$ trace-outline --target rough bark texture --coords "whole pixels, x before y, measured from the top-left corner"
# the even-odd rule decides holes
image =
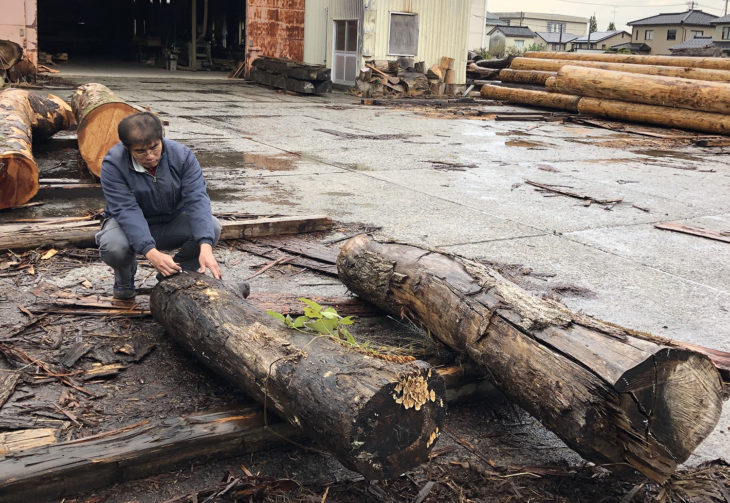
[[[7,70],[13,66],[20,60],[22,59],[23,51],[22,47],[15,42],[8,40],[0,40],[0,71]]]
[[[669,77],[638,74],[574,66],[569,65],[561,68],[554,82],[547,82],[548,89],[557,92],[606,99],[703,111],[730,114],[730,84],[724,83]]]
[[[70,107],[60,98],[52,95],[44,98],[19,89],[6,89],[0,93],[0,210],[22,204],[31,199],[38,192],[38,168],[32,154],[32,142],[46,139],[59,130],[71,127],[73,120]]]
[[[624,121],[651,124],[659,126],[684,129],[714,134],[730,134],[730,116],[723,114],[635,103],[586,97],[579,100],[578,111],[583,114]]]
[[[499,81],[508,82],[519,83],[544,86],[547,79],[556,75],[554,71],[519,70],[514,69],[504,69],[499,71]]]
[[[221,282],[197,273],[179,275],[161,282],[153,290],[150,301],[153,315],[177,341],[206,364],[310,436],[348,467],[374,480],[396,476],[425,461],[437,437],[445,414],[445,382],[428,364],[418,361],[399,364],[356,351],[328,337],[314,337],[288,329],[225,288]]]
[[[720,374],[707,357],[691,351],[662,346],[637,336],[634,332],[572,312],[557,302],[536,298],[480,263],[407,245],[378,242],[364,235],[350,239],[343,247],[337,263],[341,279],[353,292],[394,314],[403,316],[429,330],[430,334],[452,348],[464,352],[491,374],[506,395],[531,413],[585,458],[615,469],[628,464],[654,480],[665,481],[715,427],[722,409]]]
[[[527,52],[523,55],[529,58],[579,60],[586,61],[596,61],[620,63],[688,67],[697,68],[703,68],[723,70],[730,70],[730,59],[717,57],[690,57],[642,55],[578,53],[566,52]]]
[[[481,90],[481,95],[483,98],[499,100],[511,103],[516,103],[554,109],[565,110],[571,112],[577,112],[580,96],[525,89],[505,87],[493,85],[484,85]]]
[[[730,82],[730,71],[722,70],[686,67],[650,65],[644,64],[613,63],[607,62],[557,59],[544,59],[520,57],[513,60],[510,69],[536,71],[557,72],[564,66],[570,65],[633,73],[712,81],[725,82]]]
[[[101,163],[108,150],[119,141],[117,130],[118,124],[124,118],[142,110],[128,104],[104,85],[96,83],[88,83],[77,88],[71,99],[71,105],[78,124],[77,133],[79,148],[82,157],[91,173],[99,178],[101,170]]]

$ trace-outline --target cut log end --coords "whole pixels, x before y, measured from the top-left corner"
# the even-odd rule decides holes
[[[121,102],[103,104],[86,115],[81,122],[78,129],[78,141],[80,154],[86,163],[90,172],[100,178],[102,161],[110,148],[119,142],[116,125],[124,118],[139,111],[133,107]]]
[[[0,209],[8,208],[20,205],[27,202],[35,196],[39,188],[37,165],[33,160],[19,155],[7,154],[5,155],[0,155]]]

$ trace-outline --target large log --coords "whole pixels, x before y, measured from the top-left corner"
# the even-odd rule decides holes
[[[580,96],[517,88],[506,87],[494,85],[484,85],[481,90],[481,96],[484,98],[504,101],[510,103],[515,103],[547,108],[563,110],[574,112],[578,112],[578,103],[581,98]]]
[[[578,111],[583,114],[629,122],[643,123],[672,128],[676,128],[714,134],[730,135],[730,116],[725,114],[675,108],[653,105],[649,105],[619,101],[584,97],[578,102]]]
[[[71,99],[71,105],[78,124],[77,135],[80,153],[90,172],[97,177],[100,177],[101,165],[103,159],[110,148],[119,142],[117,128],[120,121],[126,117],[142,110],[127,103],[102,84],[94,83],[88,83],[77,88]]]
[[[560,59],[590,61],[598,61],[618,63],[638,64],[703,68],[723,70],[730,70],[730,59],[717,57],[688,57],[645,55],[608,54],[558,52],[530,52],[525,52],[524,56],[529,58],[550,59]]]
[[[726,83],[630,73],[574,66],[564,66],[559,71],[554,81],[545,82],[549,91],[622,101],[721,113],[730,113],[730,84]]]
[[[456,350],[466,353],[493,376],[505,394],[542,422],[585,458],[615,469],[629,465],[655,481],[665,481],[717,424],[722,406],[722,386],[718,372],[707,357],[691,351],[664,346],[640,337],[637,333],[572,312],[559,303],[534,297],[486,266],[470,260],[402,244],[380,243],[363,234],[346,242],[337,261],[340,278],[351,291],[391,313],[405,317],[427,329],[431,335]]]
[[[347,347],[328,336],[316,337],[288,329],[242,299],[217,280],[197,273],[176,276],[161,282],[153,289],[150,300],[153,316],[164,325],[170,335],[208,366],[222,375],[315,440],[345,465],[371,479],[381,479],[397,476],[425,461],[437,437],[445,415],[445,387],[443,379],[425,362],[396,363]]]
[[[632,73],[636,73],[702,80],[722,82],[730,82],[730,71],[726,70],[671,66],[603,62],[599,61],[591,61],[556,59],[544,59],[519,57],[513,60],[509,69],[551,72],[557,72],[563,67],[568,65],[579,66]]]
[[[51,95],[44,98],[20,89],[6,89],[0,93],[0,210],[22,204],[31,199],[38,192],[38,168],[32,154],[32,142],[46,139],[61,129],[69,129],[74,122],[70,107],[61,98]]]
[[[544,86],[547,79],[556,75],[555,71],[550,71],[518,70],[509,68],[511,69],[503,69],[499,71],[499,80],[506,82],[519,83],[533,85],[540,85]]]

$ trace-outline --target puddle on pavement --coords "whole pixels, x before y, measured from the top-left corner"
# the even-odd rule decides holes
[[[672,150],[650,149],[643,150],[637,150],[633,152],[640,155],[644,155],[652,157],[671,158],[692,161],[700,162],[704,161],[704,158],[695,156],[682,152]]]
[[[296,170],[300,159],[299,154],[285,153],[273,155],[227,151],[218,152],[212,151],[199,151],[195,154],[204,170],[204,171],[215,170],[222,168],[226,169],[245,168],[263,171],[291,171]]]
[[[543,143],[524,140],[518,139],[520,140],[509,140],[505,142],[505,146],[516,147],[529,148],[546,147],[547,145]]]

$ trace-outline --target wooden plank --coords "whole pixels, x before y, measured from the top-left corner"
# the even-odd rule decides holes
[[[303,313],[304,304],[299,299],[300,296],[285,293],[267,292],[258,292],[250,295],[247,299],[258,308],[264,311],[273,310],[285,315],[298,315]],[[356,297],[341,297],[307,296],[307,298],[323,306],[335,308],[340,315],[347,316],[366,317],[384,315],[382,311],[373,305]]]
[[[20,373],[12,371],[2,371],[0,374],[0,410],[14,392],[17,383],[20,378]]]
[[[73,247],[95,247],[94,236],[101,226],[97,220],[87,222],[69,222],[62,225],[55,225],[51,223],[32,225],[13,224],[0,226],[0,249],[12,249],[18,251],[37,248],[43,246],[52,246],[56,248]],[[269,217],[246,220],[221,221],[223,227],[221,235],[222,240],[289,234],[326,230],[332,227],[332,220],[324,215]]]
[[[682,224],[675,222],[665,222],[663,223],[655,224],[655,227],[659,229],[672,231],[692,235],[723,242],[730,243],[730,233],[722,233],[697,227]]]
[[[56,435],[58,430],[53,428],[35,428],[33,429],[21,430],[10,432],[0,433],[0,456],[5,456],[12,453],[26,450],[56,443]]]
[[[274,448],[296,438],[296,429],[274,416],[264,420],[263,408],[258,405],[221,412],[205,412],[185,417],[143,422],[84,438],[25,450],[0,460],[0,503],[37,501],[43,498],[60,498],[76,492],[93,490],[123,481],[146,477],[181,466],[187,466],[192,461],[215,457],[221,459]],[[472,367],[457,366],[437,369],[447,384],[447,401],[460,400],[481,395],[491,389],[489,381],[472,373]]]

